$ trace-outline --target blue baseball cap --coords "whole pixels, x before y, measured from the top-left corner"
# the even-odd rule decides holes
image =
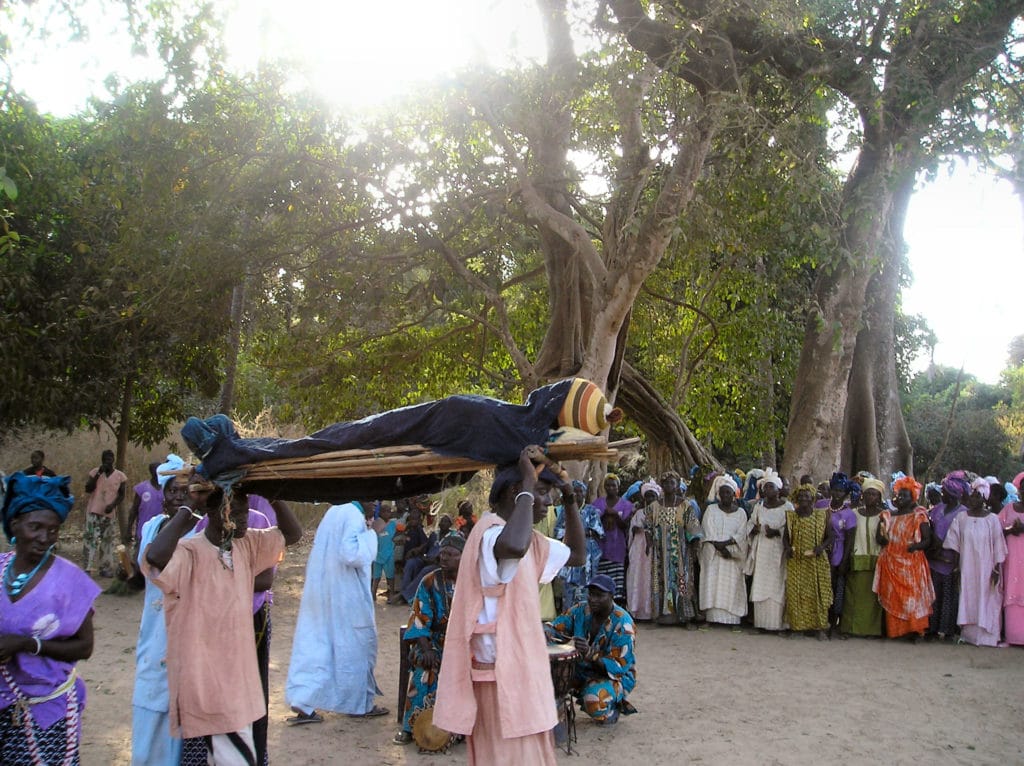
[[[613,580],[610,576],[603,574],[597,574],[588,583],[588,587],[595,587],[606,592],[614,595],[615,591],[615,584]]]

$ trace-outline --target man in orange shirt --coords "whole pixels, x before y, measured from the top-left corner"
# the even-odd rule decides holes
[[[100,466],[91,470],[84,489],[89,495],[87,502],[85,528],[83,543],[84,570],[91,575],[98,566],[100,577],[113,577],[114,555],[115,524],[118,520],[118,512],[126,491],[128,479],[124,473],[114,467],[114,453],[110,450],[103,450]]]
[[[184,738],[206,737],[209,765],[226,766],[255,763],[252,724],[266,713],[253,633],[252,608],[254,576],[276,564],[285,546],[297,543],[303,531],[292,510],[283,502],[273,503],[279,527],[248,531],[248,504],[228,504],[222,491],[195,478],[188,503],[182,506],[147,548],[145,556],[149,579],[166,595],[164,609],[167,628],[167,664],[171,734]],[[203,515],[197,508],[205,512],[209,523],[202,534],[181,540]]]

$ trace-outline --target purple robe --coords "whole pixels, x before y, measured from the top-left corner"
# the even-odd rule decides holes
[[[831,505],[826,499],[815,504],[814,507],[828,509],[828,522],[836,533],[836,541],[828,556],[828,565],[833,566],[839,566],[843,561],[843,555],[846,551],[846,537],[847,529],[857,529],[857,515],[847,502],[838,510],[831,510]]]
[[[960,514],[966,511],[966,506],[958,505],[951,513],[945,513],[945,503],[938,503],[929,510],[929,518],[937,546],[941,547],[955,518]],[[945,576],[951,574],[953,570],[953,563],[945,560],[941,557],[929,559],[929,567],[937,573]]]
[[[76,634],[91,611],[95,600],[101,591],[100,587],[77,566],[64,558],[57,556],[50,567],[33,588],[17,601],[12,603],[5,587],[0,587],[0,633],[35,636],[41,640],[68,638]],[[30,697],[42,697],[50,694],[66,682],[76,664],[27,653],[18,653],[4,665],[23,695]],[[67,709],[66,694],[55,699],[33,705],[30,711],[39,729],[45,730],[65,716]],[[0,710],[5,710],[16,702],[16,694],[0,675]],[[82,678],[75,681],[79,710],[85,707],[86,691]],[[0,571],[4,570],[14,553],[0,554]]]
[[[612,525],[606,525],[604,539],[600,541],[602,559],[624,565],[626,558],[627,546],[626,531]],[[629,520],[634,510],[634,505],[630,502],[621,497],[613,509],[623,520]],[[594,500],[593,504],[603,515],[607,508],[607,501],[605,497],[599,497]]]

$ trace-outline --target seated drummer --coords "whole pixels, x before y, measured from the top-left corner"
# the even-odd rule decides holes
[[[412,666],[401,729],[392,740],[398,744],[408,744],[412,739],[412,720],[414,715],[432,705],[437,691],[437,683],[450,609],[462,554],[466,540],[458,534],[453,533],[440,540],[439,567],[422,578],[411,603],[411,616],[404,635]]]
[[[579,653],[574,670],[574,687],[586,713],[599,725],[613,725],[621,714],[630,714],[637,711],[625,698],[635,688],[636,678],[634,648],[635,627],[632,616],[623,608],[614,603],[615,583],[609,575],[599,574],[589,580],[587,602],[580,601],[545,626],[545,632],[549,642],[572,642]]]

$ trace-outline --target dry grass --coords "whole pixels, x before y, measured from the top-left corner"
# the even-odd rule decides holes
[[[100,464],[100,455],[105,449],[116,450],[115,438],[106,428],[99,431],[81,430],[72,433],[41,431],[27,431],[5,438],[0,445],[0,470],[8,474],[28,466],[30,453],[39,448],[46,454],[45,464],[60,475],[66,474],[72,476],[72,492],[75,497],[75,505],[71,518],[71,526],[80,526],[85,506],[85,483],[89,471]],[[173,440],[149,450],[130,445],[122,468],[132,486],[148,477],[148,463],[162,459],[171,451],[181,454],[182,442]],[[177,435],[179,428],[174,427],[171,434]]]

